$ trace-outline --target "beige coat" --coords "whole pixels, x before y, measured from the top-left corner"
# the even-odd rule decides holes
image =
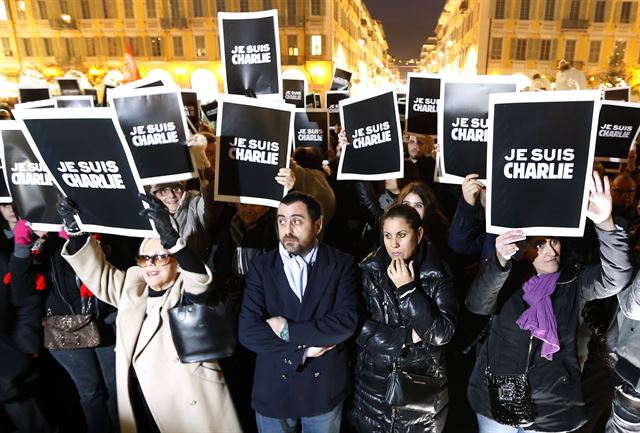
[[[117,269],[109,264],[95,241],[90,237],[86,244],[75,254],[69,256],[66,245],[62,254],[82,280],[98,298],[118,308],[116,350],[116,374],[118,409],[122,433],[136,433],[136,427],[128,388],[130,368],[133,364],[148,405],[158,427],[162,433],[224,433],[241,431],[234,407],[222,373],[217,362],[185,364],[180,363],[172,341],[167,310],[178,304],[182,287],[194,294],[203,293],[211,282],[211,276],[181,271],[175,283],[169,290],[158,315],[146,317],[147,293],[148,289],[136,266],[130,268],[125,272]],[[153,334],[145,341],[137,342],[144,320],[152,322]]]

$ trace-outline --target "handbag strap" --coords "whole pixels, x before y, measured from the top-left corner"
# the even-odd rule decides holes
[[[530,366],[532,349],[533,345],[533,335],[531,334],[530,336],[528,350],[526,368],[524,373],[525,375],[528,373]],[[489,337],[487,337],[487,346],[486,353],[487,363],[485,371],[486,373],[490,373],[490,369],[489,352],[490,349],[488,343],[489,345]]]

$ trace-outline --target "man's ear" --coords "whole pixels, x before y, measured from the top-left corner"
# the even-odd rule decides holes
[[[314,226],[316,229],[316,236],[319,235],[322,230],[323,224],[323,215],[322,215],[314,222]]]

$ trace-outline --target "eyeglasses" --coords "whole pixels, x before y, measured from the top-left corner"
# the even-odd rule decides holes
[[[136,263],[139,267],[144,268],[151,264],[155,266],[164,266],[170,263],[171,259],[173,256],[169,254],[156,254],[151,256],[149,255],[138,255],[135,257]]]
[[[162,196],[167,196],[171,194],[171,193],[176,194],[180,194],[183,190],[182,186],[178,185],[174,185],[176,186],[166,187],[155,191],[155,194]]]

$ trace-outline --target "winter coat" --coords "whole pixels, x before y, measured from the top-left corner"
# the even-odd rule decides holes
[[[540,356],[541,341],[534,338],[530,357],[528,378],[532,389],[532,397],[537,413],[534,424],[527,429],[544,432],[573,431],[586,421],[583,401],[576,342],[576,337],[579,315],[585,302],[614,295],[629,283],[633,271],[630,259],[626,233],[622,230],[605,231],[597,229],[600,245],[600,263],[584,267],[578,271],[571,269],[564,269],[551,297],[561,349],[549,360]],[[508,262],[505,268],[500,266],[496,256],[492,255],[485,263],[472,285],[466,299],[467,308],[474,313],[484,315],[496,314],[490,324],[488,336],[478,355],[468,388],[468,400],[475,412],[485,417],[492,418],[491,408],[485,376],[488,358],[492,374],[520,374],[526,371],[531,332],[520,329],[516,321],[529,306],[524,300],[521,285],[533,273],[530,264]],[[525,271],[519,273],[517,267],[527,267]],[[505,298],[501,292],[513,293]]]
[[[396,289],[386,273],[390,260],[384,248],[379,248],[360,264],[366,312],[366,319],[357,340],[356,386],[353,411],[349,414],[352,423],[359,432],[438,432],[442,430],[446,416],[448,399],[446,384],[446,370],[443,346],[448,343],[454,333],[458,307],[451,278],[446,275],[432,243],[421,243],[413,263],[418,280]],[[395,363],[406,372],[440,378],[442,386],[436,405],[437,415],[421,412],[391,408],[385,401],[388,378]],[[412,339],[412,328],[424,341],[413,344]]]
[[[212,278],[210,274],[205,275],[182,270],[174,284],[169,288],[158,314],[146,315],[148,287],[141,276],[138,267],[131,267],[126,272],[118,270],[109,264],[95,241],[89,238],[82,248],[70,255],[66,244],[62,254],[83,281],[93,290],[96,297],[118,308],[116,347],[116,376],[118,409],[121,433],[136,433],[136,427],[129,386],[133,367],[148,406],[161,433],[187,432],[194,433],[224,433],[240,431],[238,419],[221,370],[216,361],[185,364],[180,362],[170,334],[168,309],[178,304],[183,288],[188,294],[201,295],[209,288]],[[146,341],[138,341],[142,327],[145,321],[150,321],[154,331]]]

